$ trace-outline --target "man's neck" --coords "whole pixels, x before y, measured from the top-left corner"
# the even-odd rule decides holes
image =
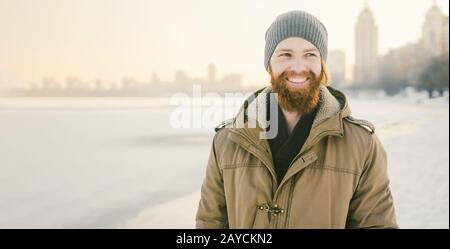
[[[301,114],[300,113],[295,111],[291,112],[288,111],[281,107],[281,109],[285,118],[288,130],[288,133],[291,134],[294,128],[299,120],[301,116]]]

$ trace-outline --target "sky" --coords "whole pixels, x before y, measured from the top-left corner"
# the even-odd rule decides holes
[[[0,83],[12,86],[24,86],[32,82],[40,82],[43,77],[51,77],[62,82],[69,77],[78,77],[83,80],[93,82],[99,78],[107,82],[120,82],[123,77],[130,76],[142,81],[149,81],[153,71],[163,80],[173,80],[176,70],[182,70],[190,77],[206,78],[207,64],[215,63],[218,78],[230,73],[239,73],[243,75],[245,84],[267,84],[268,77],[263,65],[264,43],[264,33],[276,16],[288,10],[299,9],[310,12],[324,23],[329,33],[329,49],[345,50],[348,67],[353,64],[353,33],[358,14],[367,4],[373,13],[379,30],[379,53],[383,54],[408,42],[416,42],[420,36],[425,14],[432,4],[432,0],[298,0],[232,0],[222,1],[200,0],[126,0],[0,0]],[[445,0],[436,0],[437,4],[447,16],[450,4]]]

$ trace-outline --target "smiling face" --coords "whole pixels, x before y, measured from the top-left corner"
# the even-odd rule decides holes
[[[314,45],[304,39],[296,37],[291,37],[280,42],[276,48],[270,60],[269,72],[271,76],[271,81],[273,90],[278,93],[278,100],[281,107],[286,110],[291,112],[295,111],[301,113],[308,113],[317,105],[319,98],[322,66],[320,53]]]

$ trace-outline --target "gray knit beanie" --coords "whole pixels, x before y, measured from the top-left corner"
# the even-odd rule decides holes
[[[323,60],[326,61],[328,49],[327,47],[328,41],[327,31],[324,25],[314,16],[304,11],[295,10],[284,13],[278,16],[272,24],[268,28],[265,35],[265,54],[264,62],[266,70],[268,70],[270,59],[278,43],[287,38],[292,37],[300,37],[312,43],[319,51]]]

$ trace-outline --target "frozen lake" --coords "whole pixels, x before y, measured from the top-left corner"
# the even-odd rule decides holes
[[[174,129],[169,124],[170,114],[174,108],[166,105],[167,101],[163,99],[0,99],[0,228],[78,228],[91,227],[106,228],[122,226],[129,227],[193,227],[195,209],[213,134],[212,129]],[[354,97],[349,100],[354,116],[367,119],[373,122],[388,154],[390,178],[399,224],[403,228],[449,228],[449,112],[448,97],[428,100],[421,95],[407,98],[376,98]]]

